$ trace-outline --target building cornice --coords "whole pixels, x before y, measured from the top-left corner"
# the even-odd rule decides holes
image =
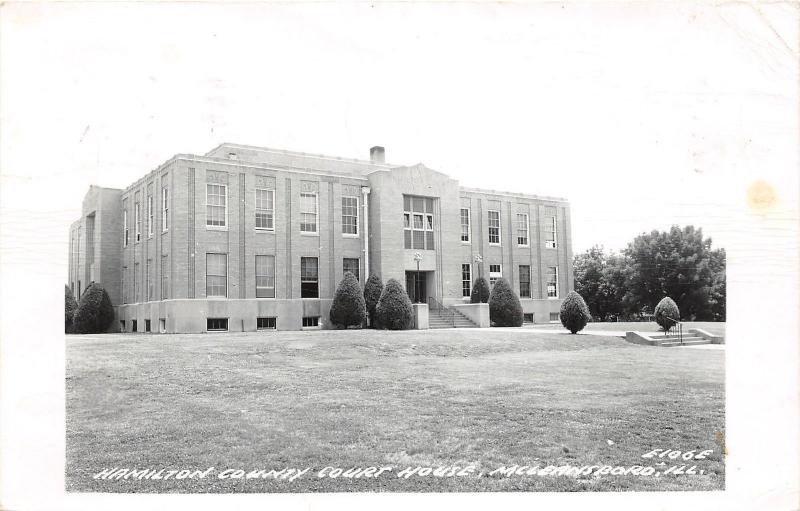
[[[492,195],[502,197],[523,199],[554,202],[565,203],[569,203],[569,201],[565,198],[550,196],[536,195],[502,191],[488,189],[484,189],[465,187],[459,187],[460,193],[473,193],[487,195]]]

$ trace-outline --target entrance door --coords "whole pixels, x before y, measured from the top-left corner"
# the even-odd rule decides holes
[[[406,289],[410,300],[414,303],[427,303],[426,282],[426,272],[406,271]]]

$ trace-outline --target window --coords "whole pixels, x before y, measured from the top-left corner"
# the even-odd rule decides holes
[[[161,300],[169,299],[169,276],[168,255],[162,255],[161,260]]]
[[[159,321],[159,332],[162,333],[166,333],[166,319],[164,318],[160,318]]]
[[[257,317],[257,330],[272,330],[276,329],[276,317]]]
[[[319,325],[319,319],[318,315],[313,317],[303,317],[302,320],[302,325],[304,328],[309,327],[318,327]]]
[[[470,297],[471,293],[471,264],[462,264],[462,297]]]
[[[127,247],[129,243],[129,235],[128,214],[127,210],[126,208],[123,212],[123,228],[124,232],[123,245],[125,247]]]
[[[498,245],[501,243],[500,220],[500,215],[499,211],[488,211],[488,223],[489,243]]]
[[[134,266],[133,282],[134,294],[134,303],[138,303],[141,302],[141,287],[137,279],[141,277],[140,268],[140,263],[135,261]]]
[[[154,294],[154,287],[152,279],[151,269],[152,263],[152,259],[147,259],[146,264],[146,280],[147,286],[146,301],[152,301]]]
[[[255,192],[255,228],[261,230],[274,230],[274,190],[256,189]]]
[[[460,208],[461,228],[461,242],[470,242],[470,210],[467,208]]]
[[[517,242],[518,246],[529,246],[529,219],[527,214],[517,214]]]
[[[404,195],[404,240],[406,249],[413,249],[434,250],[434,238],[433,199],[429,198],[417,197]]]
[[[136,201],[134,210],[135,220],[135,242],[139,242],[141,239],[141,225],[140,204]]]
[[[256,255],[255,260],[256,298],[275,298],[275,257],[271,255]]]
[[[358,235],[358,197],[346,196],[342,198],[342,233],[350,235]]]
[[[128,298],[127,291],[128,287],[126,282],[127,278],[127,271],[128,267],[123,265],[121,286],[122,302],[123,304],[128,303]],[[80,281],[78,281],[79,289],[80,287]]]
[[[81,297],[82,295],[82,289],[81,280],[78,280],[78,296]]]
[[[207,297],[227,297],[227,254],[222,254],[208,253],[206,264],[206,293]]]
[[[492,287],[498,279],[502,277],[502,266],[498,264],[489,264],[489,279],[490,287]]]
[[[519,294],[520,298],[531,298],[530,265],[519,265],[519,281],[520,289]]]
[[[126,332],[126,324],[125,320],[120,320],[120,326],[121,332]]]
[[[557,312],[550,312],[549,315],[549,321],[552,323],[560,322],[560,314]]]
[[[317,205],[317,193],[300,193],[300,229],[301,233],[317,233]]]
[[[360,281],[360,260],[357,258],[343,258],[343,274],[347,272],[351,272],[356,278],[356,279]]]
[[[167,232],[169,228],[169,194],[167,188],[162,188],[162,232]]]
[[[207,331],[228,331],[228,318],[207,318]]]
[[[207,186],[207,196],[206,221],[207,227],[218,228],[224,228],[226,225],[227,211],[227,186],[222,184],[213,184],[209,183]]]
[[[153,222],[154,218],[153,203],[153,199],[152,195],[148,195],[147,200],[147,227],[148,237],[151,237],[153,234]]]
[[[301,257],[301,298],[319,298],[318,279],[318,258],[314,257]]]
[[[534,323],[534,313],[523,313],[523,322],[526,323]]]
[[[558,298],[558,267],[547,267],[547,298]]]
[[[139,322],[135,319],[133,320],[132,321],[132,332],[138,332],[138,328],[137,323]]]
[[[545,225],[546,233],[545,244],[546,248],[557,248],[557,221],[555,208],[546,208],[545,213]]]
[[[145,322],[145,332],[151,332],[151,321],[150,319],[146,319]]]

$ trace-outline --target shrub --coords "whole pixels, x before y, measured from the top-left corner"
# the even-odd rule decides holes
[[[673,327],[677,322],[672,320],[680,320],[680,314],[677,304],[668,296],[662,299],[657,305],[654,310],[655,321],[665,331],[667,331]]]
[[[78,304],[74,297],[72,292],[69,287],[65,285],[65,333],[72,333],[73,322],[73,318],[74,314],[78,307]]]
[[[363,293],[366,307],[366,311],[369,317],[371,326],[374,328],[376,327],[376,316],[375,312],[376,306],[381,296],[383,289],[383,285],[380,277],[375,274],[371,274],[365,284]]]
[[[560,313],[560,319],[563,326],[573,334],[583,329],[589,321],[591,317],[589,309],[582,296],[575,291],[570,291],[565,298],[561,306]]]
[[[476,279],[473,286],[470,297],[470,303],[488,303],[490,296],[490,292],[488,284],[486,280],[482,276],[481,278]]]
[[[384,289],[376,306],[375,311],[378,325],[382,328],[394,330],[406,329],[410,328],[413,314],[411,301],[402,285],[396,279],[389,279]]]
[[[338,327],[343,328],[362,325],[365,320],[366,314],[365,300],[359,283],[354,274],[348,271],[344,273],[344,277],[337,287],[329,315],[331,322]]]
[[[494,285],[488,300],[490,317],[490,321],[496,326],[503,326],[520,327],[523,323],[523,313],[519,298],[513,290],[508,282],[505,278],[499,278]]]
[[[78,304],[77,310],[74,315],[73,324],[75,333],[103,333],[107,330],[114,318],[114,311],[109,296],[103,287],[99,283],[92,282],[83,293]]]

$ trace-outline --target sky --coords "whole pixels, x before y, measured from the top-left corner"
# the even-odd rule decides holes
[[[736,218],[753,180],[766,179],[788,213],[796,204],[797,133],[797,89],[797,4],[571,3],[202,4],[88,3],[23,5],[7,3],[3,10],[0,55],[2,59],[2,203],[7,234],[22,219],[43,225],[13,233],[14,238],[60,254],[52,264],[66,265],[69,224],[79,216],[82,197],[90,184],[123,188],[177,153],[203,154],[223,141],[365,159],[372,145],[384,145],[389,163],[425,165],[456,178],[465,186],[565,197],[571,202],[573,249],[577,253],[597,244],[619,251],[639,233],[690,224],[701,227],[718,248],[743,240]],[[5,257],[20,257],[30,252],[6,246]]]

